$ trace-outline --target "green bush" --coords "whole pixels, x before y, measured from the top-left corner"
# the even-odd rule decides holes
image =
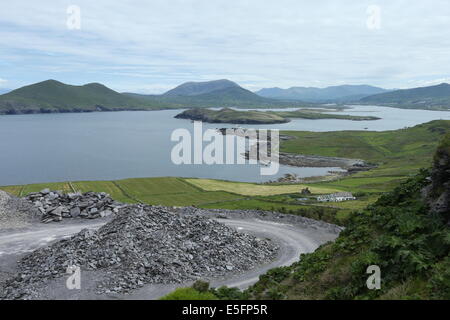
[[[199,280],[197,280],[191,287],[199,292],[208,292],[209,288],[209,283],[205,281]]]
[[[215,295],[210,292],[200,292],[191,287],[186,287],[188,288],[179,288],[159,299],[162,300],[216,300],[218,299]]]

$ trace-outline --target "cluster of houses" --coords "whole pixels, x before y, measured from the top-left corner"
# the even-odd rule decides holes
[[[317,201],[322,202],[338,202],[350,200],[356,200],[356,196],[355,198],[352,193],[348,192],[339,192],[334,194],[322,195],[317,197]]]

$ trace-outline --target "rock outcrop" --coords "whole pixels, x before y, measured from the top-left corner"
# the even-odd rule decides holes
[[[425,188],[423,192],[432,212],[435,212],[443,215],[446,220],[450,223],[450,133],[445,136],[437,150],[434,159],[434,164],[432,169],[430,178],[431,180],[431,184]]]

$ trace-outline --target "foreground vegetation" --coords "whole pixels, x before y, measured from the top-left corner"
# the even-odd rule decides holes
[[[259,279],[261,280],[247,291],[248,295],[256,299],[375,299],[450,299],[450,230],[445,216],[430,213],[420,196],[420,190],[428,183],[426,178],[430,172],[423,171],[417,176],[410,179],[389,194],[383,196],[373,205],[361,212],[352,214],[346,229],[335,242],[324,245],[314,253],[302,255],[300,261],[288,267],[273,269]],[[366,285],[366,268],[371,265],[378,265],[381,269],[381,290],[369,290]]]

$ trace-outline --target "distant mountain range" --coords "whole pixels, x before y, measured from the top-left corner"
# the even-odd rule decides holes
[[[175,105],[186,107],[236,107],[259,108],[299,106],[305,105],[298,102],[288,102],[262,97],[248,90],[229,80],[214,80],[216,81],[196,82],[187,82],[161,95],[142,95],[130,93],[125,94],[144,100],[152,100],[157,99]]]
[[[450,84],[446,83],[442,83],[438,85],[408,89],[397,90],[390,92],[373,95],[364,98],[360,100],[362,103],[369,104],[387,105],[400,108],[423,109],[446,110],[450,110]]]
[[[14,90],[6,94],[0,95],[0,114],[42,113],[63,112],[119,111],[124,110],[146,110],[199,107],[245,107],[258,108],[279,107],[300,106],[301,104],[293,102],[287,102],[261,97],[252,92],[241,87],[235,83],[228,80],[222,80],[203,82],[191,82],[183,84],[161,95],[146,95],[131,93],[120,93],[110,89],[100,83],[92,83],[80,86],[68,85],[55,80],[48,80]]]
[[[368,96],[381,93],[388,92],[389,90],[377,87],[366,85],[341,85],[339,86],[332,86],[324,88],[308,87],[292,87],[288,89],[274,88],[270,88],[262,89],[256,92],[259,96],[276,99],[287,100],[295,100],[299,101],[320,103],[333,102],[344,102],[357,101]]]
[[[370,86],[338,86],[321,89],[316,88],[264,89],[257,93],[278,97],[277,99],[261,96],[241,87],[237,84],[228,80],[221,80],[202,82],[191,82],[185,83],[161,95],[146,95],[131,93],[120,93],[110,89],[100,83],[92,83],[80,86],[69,85],[53,80],[48,80],[17,89],[0,96],[0,114],[68,112],[112,111],[127,110],[150,110],[176,108],[209,107],[273,108],[278,107],[318,107],[320,102],[375,104],[404,108],[450,110],[450,84],[444,84],[429,87],[392,91]],[[304,101],[294,101],[292,92],[297,92],[295,97],[300,97],[301,91]],[[284,94],[283,99],[276,92]]]

